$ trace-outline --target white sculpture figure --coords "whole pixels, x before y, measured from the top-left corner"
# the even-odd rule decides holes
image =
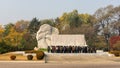
[[[38,31],[36,36],[38,44],[38,48],[47,48],[48,46],[49,44],[50,46],[50,40],[51,40],[50,36],[53,34],[59,34],[59,33],[58,29],[47,24],[42,24],[44,25],[41,25],[39,30]]]

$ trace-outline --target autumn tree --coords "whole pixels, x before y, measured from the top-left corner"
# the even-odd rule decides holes
[[[68,13],[64,13],[60,18],[61,26],[61,30],[69,29],[70,28],[79,27],[81,24],[82,23],[80,18],[79,17],[78,11],[76,10],[71,11],[73,12]]]
[[[27,40],[25,39],[26,42],[31,44],[31,46],[34,46],[30,49],[34,49],[35,46],[37,46],[36,34],[39,29],[41,24],[39,23],[41,23],[37,18],[33,18],[30,22],[29,26],[28,27],[27,32],[28,33],[24,34],[29,36],[29,39]]]
[[[109,5],[109,6],[101,8],[100,8],[95,12],[94,16],[97,20],[96,25],[95,23],[95,27],[97,27],[96,32],[97,30],[98,35],[104,36],[100,38],[104,38],[106,40],[104,42],[108,43],[105,45],[109,46],[109,38],[112,36],[120,34],[119,33],[119,29],[120,31],[119,26],[120,12],[120,6],[116,7],[115,7],[111,5]]]
[[[29,22],[25,21],[21,20],[22,21],[19,21],[14,24],[10,23],[10,24],[5,25],[4,32],[3,38],[4,36],[3,41],[3,42],[7,43],[5,44],[13,47],[17,47],[15,48],[13,48],[17,50],[24,49],[24,46],[26,46],[21,43],[24,39],[23,35],[24,37],[24,33],[25,35],[27,33],[28,23]]]
[[[15,24],[15,27],[14,27],[17,32],[22,32],[26,31],[30,23],[29,21],[21,20],[19,22],[18,20]]]
[[[4,29],[1,24],[0,27],[0,42],[2,42],[3,37]]]
[[[38,30],[40,26],[40,22],[37,18],[33,18],[30,22],[30,23],[28,27],[28,32],[33,35],[35,35],[35,34]]]
[[[120,41],[117,41],[113,46],[113,50],[115,50],[120,51]]]
[[[15,24],[10,23],[6,25],[5,24],[4,30],[5,28],[4,35],[5,36],[6,36],[10,33],[10,29],[15,26],[13,25]]]
[[[114,35],[112,34],[117,34],[118,29],[119,31],[119,26],[115,26],[116,23],[119,22],[120,18],[120,6],[116,7],[115,7],[111,5],[108,6],[103,8],[98,9],[95,13],[94,16],[95,16],[97,20],[97,24],[95,25],[99,25],[98,31],[101,31],[98,33],[101,33],[103,35],[107,34]]]
[[[9,29],[9,33],[6,37],[5,35],[4,41],[6,42],[6,44],[14,46],[16,46],[20,45],[20,40],[21,42],[23,33],[19,32],[17,32],[14,28],[14,26]]]

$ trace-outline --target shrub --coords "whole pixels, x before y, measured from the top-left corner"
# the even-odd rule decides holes
[[[47,51],[47,49],[43,48],[41,48],[37,51]]]
[[[29,60],[32,60],[33,58],[33,56],[31,55],[27,55],[27,59]]]
[[[119,57],[120,55],[120,51],[110,51],[111,54],[114,54],[114,56]]]
[[[113,50],[115,50],[120,51],[120,41],[117,41],[113,46]]]
[[[42,60],[44,57],[44,52],[42,51],[38,51],[37,53],[36,51],[36,56],[37,60]]]
[[[25,53],[36,53],[38,51],[32,50],[28,51],[25,51]]]
[[[119,57],[119,53],[115,53],[113,54],[117,57]]]
[[[15,55],[11,55],[10,58],[11,60],[15,60],[16,58],[16,56]]]

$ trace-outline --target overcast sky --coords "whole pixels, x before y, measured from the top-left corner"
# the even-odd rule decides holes
[[[0,0],[0,24],[4,25],[10,23],[10,22],[14,23],[19,20],[30,20],[35,17],[36,17],[41,20],[41,19],[45,19],[54,18],[61,16],[64,12],[70,12],[75,9],[76,9],[80,12],[78,13],[86,13],[93,14],[98,8],[108,6],[106,5],[110,5],[119,6],[120,4],[120,0]]]

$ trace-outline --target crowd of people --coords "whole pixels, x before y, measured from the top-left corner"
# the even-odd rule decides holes
[[[47,48],[49,54],[50,53],[96,53],[96,48],[92,47],[87,47],[73,46],[48,46],[48,50]]]

